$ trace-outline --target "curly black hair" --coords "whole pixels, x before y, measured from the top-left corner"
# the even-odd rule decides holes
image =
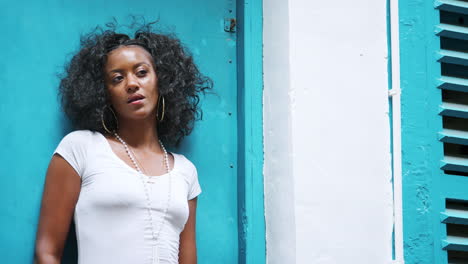
[[[117,33],[115,24],[107,24],[107,30],[98,27],[90,33],[83,35],[80,42],[80,49],[66,66],[63,74],[59,75],[60,80],[59,91],[63,110],[70,120],[75,129],[85,129],[107,133],[102,124],[102,116],[107,127],[116,128],[115,119],[111,112],[106,108],[110,106],[110,98],[105,86],[104,77],[104,68],[108,53],[121,46],[136,45],[140,46],[147,50],[152,56],[158,80],[158,93],[165,98],[165,108],[164,119],[157,124],[158,135],[163,142],[168,145],[177,146],[183,138],[191,133],[195,120],[201,119],[202,113],[199,107],[200,93],[213,87],[211,79],[200,73],[189,51],[182,45],[180,40],[173,34],[165,34],[156,32],[153,28],[154,22],[139,26],[134,32],[134,39],[123,33]]]

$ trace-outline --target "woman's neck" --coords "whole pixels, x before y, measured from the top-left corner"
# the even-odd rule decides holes
[[[119,127],[117,131],[118,135],[130,146],[135,149],[161,151],[159,143],[159,139],[156,127],[156,119],[152,120],[125,120],[120,119],[119,122]]]

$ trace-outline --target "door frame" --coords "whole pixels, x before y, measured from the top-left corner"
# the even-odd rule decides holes
[[[237,49],[238,109],[239,113],[238,126],[239,143],[238,156],[239,163],[238,174],[239,178],[238,187],[238,216],[239,238],[239,264],[260,264],[266,262],[265,218],[264,211],[263,157],[263,4],[262,0],[238,0],[236,4],[237,10],[237,30],[238,44]]]

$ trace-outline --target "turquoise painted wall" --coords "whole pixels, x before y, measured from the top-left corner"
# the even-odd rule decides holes
[[[250,75],[261,74],[261,52],[251,52],[252,49],[261,49],[261,1],[245,1],[239,4],[232,0],[212,0],[201,3],[195,0],[151,1],[128,2],[123,0],[109,1],[72,1],[50,0],[46,1],[12,1],[3,3],[0,15],[3,39],[0,43],[0,78],[4,93],[0,108],[2,147],[0,151],[0,165],[2,213],[0,217],[0,253],[3,263],[31,263],[41,196],[46,169],[52,153],[59,141],[69,130],[69,126],[60,111],[56,94],[58,81],[55,74],[60,72],[64,63],[77,48],[80,33],[87,32],[98,24],[102,25],[115,17],[123,24],[130,22],[128,14],[143,15],[149,20],[160,19],[160,25],[176,33],[191,50],[202,71],[214,80],[216,94],[207,96],[201,100],[204,111],[203,121],[198,123],[194,132],[177,151],[184,153],[197,165],[203,192],[199,199],[197,238],[200,263],[264,263],[263,192],[261,170],[262,159],[261,122],[261,88],[261,75],[254,77]],[[243,82],[242,95],[253,100],[240,112],[238,105],[245,100],[238,98],[237,71],[244,69],[237,64],[237,35],[224,31],[224,18],[236,17],[236,10],[239,6],[246,10],[250,22],[246,40],[253,36],[255,45],[247,48],[242,58],[243,62],[253,62],[254,68]],[[238,125],[245,119],[237,113],[252,114],[239,142]],[[247,206],[247,214],[241,217],[246,220],[239,224],[238,209]],[[243,171],[247,172],[242,174],[242,182],[238,182],[238,174]],[[238,154],[238,144],[242,144],[242,153]],[[239,164],[238,157],[249,164]],[[248,198],[238,199],[238,194]]]
[[[238,16],[238,32],[239,42],[245,45],[238,45],[238,79],[239,93],[238,97],[239,113],[238,125],[239,133],[239,187],[238,193],[239,197],[238,211],[239,215],[239,235],[240,264],[257,264],[266,263],[266,252],[263,183],[263,87],[263,11],[262,0],[239,0],[237,4]]]
[[[439,139],[443,126],[440,108],[442,103],[441,80],[440,45],[440,40],[437,34],[440,21],[439,10],[435,7],[443,1],[431,1],[399,0],[400,25],[400,41],[402,104],[402,128],[403,210],[405,263],[448,263],[447,251],[443,250],[447,236],[447,226],[443,221],[443,214],[446,210],[446,199],[457,199],[468,200],[468,177],[460,175],[451,175],[444,173],[441,167],[444,156],[444,145]],[[444,1],[462,5],[467,5],[460,1]],[[466,84],[463,89],[467,88]]]
[[[441,175],[440,165],[439,161],[443,155],[442,145],[437,139],[437,133],[442,129],[442,123],[438,113],[438,108],[441,102],[441,93],[436,87],[436,81],[440,73],[440,66],[435,59],[436,52],[439,48],[438,39],[434,32],[434,28],[438,21],[438,14],[434,8],[434,1],[399,0],[400,34],[401,104],[402,149],[403,219],[405,263],[446,263],[446,257],[441,249],[440,240],[441,227],[439,213],[442,209],[444,200],[438,196],[438,187]]]

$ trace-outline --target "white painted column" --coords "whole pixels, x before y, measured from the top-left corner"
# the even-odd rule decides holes
[[[386,22],[386,1],[359,0],[349,1],[264,0],[264,73],[265,83],[264,106],[265,166],[265,201],[267,236],[267,263],[370,263],[390,263],[392,258],[392,205],[390,133],[388,110],[387,43]]]
[[[292,143],[291,126],[289,61],[290,57],[289,36],[289,18],[288,1],[280,0],[266,0],[264,4],[264,136],[264,159],[265,163],[264,170],[265,196],[267,255],[267,263],[275,264],[296,263],[296,243],[294,185],[294,179],[292,169]]]

